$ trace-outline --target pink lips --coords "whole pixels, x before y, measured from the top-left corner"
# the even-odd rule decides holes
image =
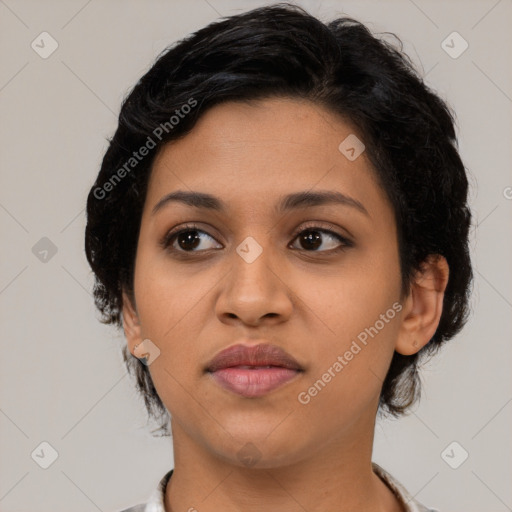
[[[266,394],[294,378],[303,371],[298,362],[283,350],[275,345],[263,344],[252,346],[237,344],[222,351],[210,362],[206,370],[210,373],[214,380],[224,388],[245,397],[258,397]]]

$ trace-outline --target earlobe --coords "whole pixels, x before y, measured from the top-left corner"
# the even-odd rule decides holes
[[[446,259],[440,255],[430,255],[424,262],[411,283],[410,291],[405,304],[400,330],[395,347],[396,352],[405,355],[411,355],[416,353],[427,344],[434,335],[439,323],[443,309],[443,300],[449,276],[449,269]]]
[[[131,300],[124,291],[122,295],[123,301],[122,314],[123,328],[130,352],[134,354],[135,347],[142,341],[141,327],[138,315],[133,305]]]

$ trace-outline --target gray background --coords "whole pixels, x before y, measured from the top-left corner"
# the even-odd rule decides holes
[[[0,135],[1,155],[0,222],[3,249],[0,277],[1,364],[0,375],[0,511],[115,511],[146,499],[164,473],[172,467],[172,446],[170,438],[151,438],[144,409],[120,358],[123,336],[98,322],[91,295],[92,277],[84,255],[85,201],[114,128],[121,100],[161,50],[174,41],[220,17],[263,5],[262,1],[195,0],[186,2],[119,0],[28,1],[0,0]],[[451,1],[402,0],[398,1],[298,2],[324,21],[346,13],[366,23],[373,32],[396,32],[428,83],[456,110],[461,153],[470,174],[472,206],[476,220],[470,239],[476,275],[472,304],[473,315],[466,328],[423,371],[424,394],[420,404],[407,418],[378,422],[373,459],[397,477],[418,500],[445,512],[512,511],[511,462],[512,385],[510,380],[512,299],[510,215],[512,207],[511,144],[512,77],[512,4],[511,0]],[[453,470],[440,455],[455,440],[470,454],[467,461]],[[45,440],[60,454],[48,469],[42,469],[30,455]],[[467,50],[455,60],[440,45],[455,30],[470,44]],[[45,30],[59,43],[56,51],[44,60],[30,45]],[[44,255],[45,237],[51,240],[58,252]],[[451,459],[461,456],[458,447]]]

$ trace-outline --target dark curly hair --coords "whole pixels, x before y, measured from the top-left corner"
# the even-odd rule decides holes
[[[123,101],[117,129],[104,156],[100,171],[87,199],[86,256],[95,275],[94,298],[104,323],[122,327],[122,293],[123,289],[135,304],[133,293],[134,265],[142,212],[153,159],[166,142],[180,138],[192,130],[199,118],[214,105],[230,101],[247,101],[275,97],[307,99],[348,120],[363,136],[367,155],[381,186],[392,203],[397,227],[403,293],[408,290],[412,277],[429,255],[440,254],[446,258],[450,271],[439,326],[428,344],[415,354],[406,356],[395,352],[381,391],[379,413],[387,412],[397,418],[421,397],[418,364],[424,356],[434,354],[441,345],[460,331],[467,319],[472,270],[468,242],[471,214],[467,204],[468,182],[465,169],[458,152],[454,115],[446,103],[424,83],[395,35],[399,48],[371,34],[367,27],[350,17],[341,17],[325,24],[299,7],[284,3],[256,9],[215,22],[179,41],[164,51]],[[155,389],[147,366],[132,356],[125,345],[123,354],[129,373],[133,371],[150,417],[157,413],[167,415],[159,430],[168,435],[168,414]]]

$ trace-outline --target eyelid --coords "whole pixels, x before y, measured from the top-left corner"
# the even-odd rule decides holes
[[[299,235],[302,231],[310,229],[315,229],[323,231],[339,237],[348,242],[350,242],[349,238],[343,234],[339,233],[340,229],[339,227],[329,222],[323,221],[308,221],[300,225],[294,232],[292,236],[295,237]]]

